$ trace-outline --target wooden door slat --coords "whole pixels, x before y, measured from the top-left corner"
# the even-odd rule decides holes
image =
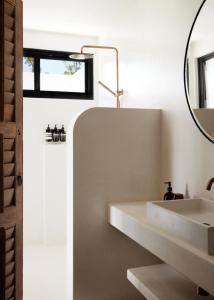
[[[15,97],[14,93],[5,92],[4,95],[4,103],[9,104],[14,104],[14,97]]]
[[[15,139],[9,138],[5,139],[4,137],[3,144],[3,148],[4,152],[6,150],[13,150]],[[3,175],[6,176],[10,176],[8,175]]]
[[[14,255],[15,251],[13,250],[9,252],[6,254],[6,259],[5,260],[6,264],[8,264],[14,260]]]
[[[4,121],[9,122],[13,122],[14,120],[15,106],[11,104],[5,104],[4,107]]]
[[[12,205],[13,205],[14,195],[14,188],[10,188],[12,189],[8,189],[4,190],[4,207],[8,207]]]
[[[8,164],[4,164],[3,167],[3,173],[5,177],[11,176],[14,175],[15,165],[14,163],[10,163]]]
[[[6,240],[5,249],[6,252],[8,252],[12,250],[13,250],[14,246],[14,243],[15,239],[13,238]],[[13,263],[9,264],[8,266],[12,264]]]
[[[1,224],[4,224],[6,226],[12,226],[16,217],[16,208],[15,206],[11,206],[13,207],[5,208],[4,210],[1,217]]]
[[[15,177],[13,176],[7,176],[9,177],[4,177],[4,189],[9,189],[13,187],[14,187],[15,179]]]
[[[14,65],[14,56],[9,54],[5,53],[5,65],[11,67],[15,66]]]
[[[12,263],[7,264],[5,268],[5,276],[9,276],[10,275],[14,272],[15,262],[10,262]]]
[[[14,120],[15,106],[11,104],[5,104],[4,107],[4,121],[11,122],[15,121]]]
[[[3,160],[4,163],[13,163],[14,161],[15,152],[13,151],[4,151]]]
[[[3,139],[4,141],[8,139],[12,139],[14,140],[15,136],[16,138],[17,130],[17,125],[15,123],[3,122],[1,123],[0,121],[0,134],[2,134],[4,139]]]
[[[5,54],[13,55],[14,53],[14,44],[12,42],[6,41],[5,42]]]
[[[4,17],[4,21],[5,27],[9,28],[10,29],[14,29],[14,25],[15,21],[14,18],[5,13]]]
[[[5,231],[5,236],[6,240],[7,240],[13,237],[15,231],[15,227],[14,226],[7,228]]]
[[[5,287],[6,289],[12,286],[13,284],[14,286],[14,280],[15,276],[16,275],[12,274],[8,276],[7,276],[5,280]]]
[[[5,92],[14,92],[14,80],[5,79]]]
[[[6,66],[4,72],[5,70],[5,78],[10,80],[14,80],[14,68],[13,68]]]
[[[13,286],[7,289],[6,288],[5,296],[5,300],[9,300],[13,295],[15,287],[14,284]]]
[[[5,40],[11,42],[15,41],[14,40],[14,30],[8,29],[10,28],[5,27]]]
[[[7,2],[5,2],[5,12],[8,16],[13,17],[14,17],[14,15],[15,11],[14,6],[13,6]]]

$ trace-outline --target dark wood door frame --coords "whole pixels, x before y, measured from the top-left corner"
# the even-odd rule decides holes
[[[22,183],[23,171],[22,167],[23,163],[23,111],[22,88],[22,62],[23,42],[22,1],[20,0],[0,0],[0,300],[21,300],[23,297],[23,190]]]

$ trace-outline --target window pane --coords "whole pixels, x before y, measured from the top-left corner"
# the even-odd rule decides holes
[[[62,60],[40,59],[40,89],[44,91],[50,91],[73,92],[78,92],[85,93],[85,62],[67,61]]]
[[[211,60],[206,61],[205,72],[206,91],[206,94],[207,108],[214,108],[214,87],[213,83],[214,73],[214,59],[209,59]]]
[[[26,90],[34,90],[34,58],[30,57],[24,57],[23,60],[23,89]]]

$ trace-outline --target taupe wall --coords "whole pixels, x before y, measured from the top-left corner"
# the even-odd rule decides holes
[[[108,203],[112,202],[127,201],[150,200],[160,199],[160,158],[161,114],[160,110],[130,109],[94,108],[83,113],[76,122],[74,130],[74,300],[139,300],[143,297],[133,288],[126,278],[126,268],[148,265],[155,263],[159,260],[144,249],[109,225],[107,221],[107,215]]]

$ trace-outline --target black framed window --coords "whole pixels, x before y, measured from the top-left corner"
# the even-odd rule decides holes
[[[33,49],[28,49],[24,48],[23,67],[23,97],[44,98],[51,98],[93,100],[93,59],[81,60],[70,59],[71,52],[67,52]]]
[[[214,108],[214,90],[213,86],[214,68],[214,52],[208,54],[198,58],[198,80],[199,100],[199,108]]]

